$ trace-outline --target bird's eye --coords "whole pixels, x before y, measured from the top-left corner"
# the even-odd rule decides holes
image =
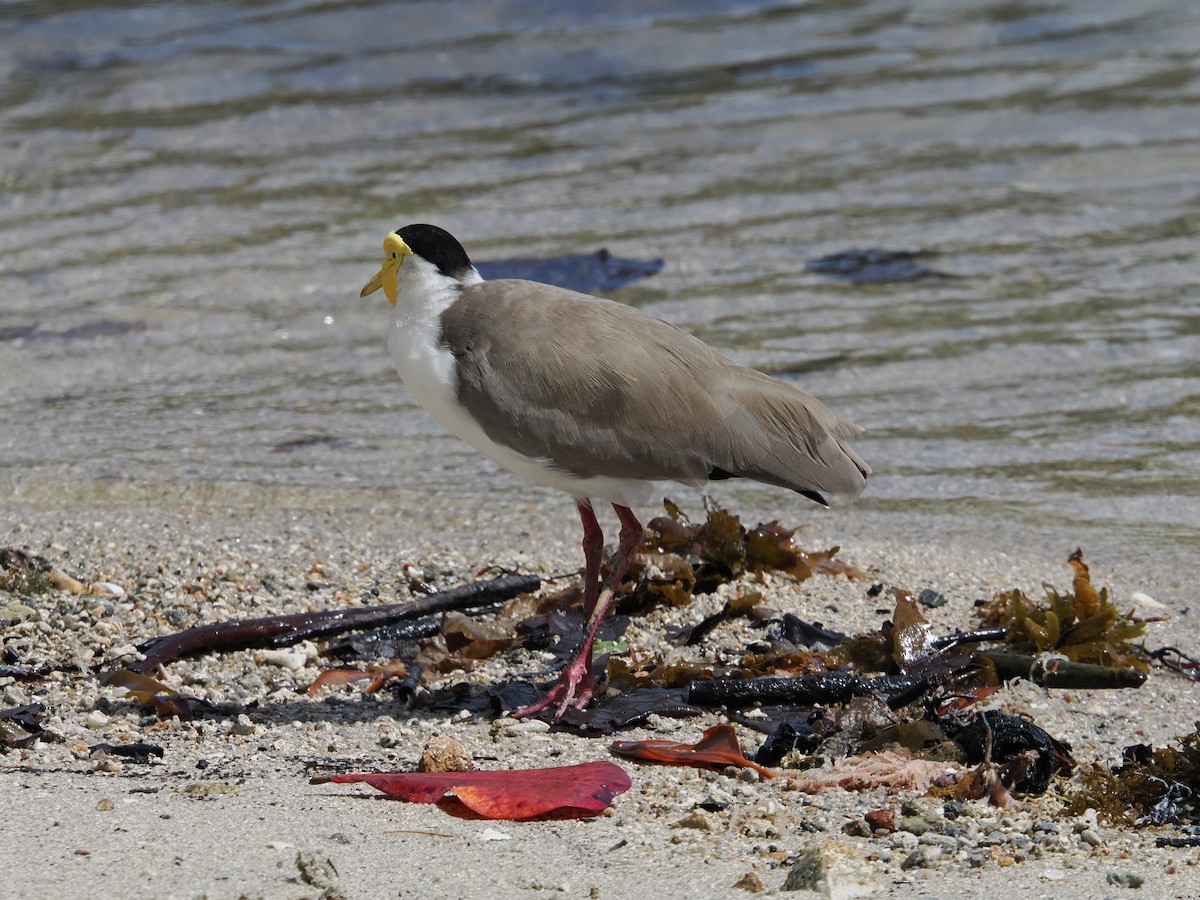
[[[396,252],[392,252],[391,257],[392,259],[396,259],[397,258],[397,254]]]

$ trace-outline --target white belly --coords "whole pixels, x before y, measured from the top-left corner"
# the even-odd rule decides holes
[[[511,448],[493,441],[457,401],[457,378],[453,356],[447,349],[436,344],[436,337],[418,325],[393,321],[388,344],[399,375],[412,396],[430,415],[451,433],[466,442],[504,468],[532,482],[562,490],[578,498],[605,500],[627,506],[647,503],[662,498],[663,492],[655,482],[607,477],[581,478],[553,467],[547,460],[526,456]]]

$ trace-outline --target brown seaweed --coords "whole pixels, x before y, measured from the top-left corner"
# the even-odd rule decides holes
[[[1110,768],[1095,763],[1079,773],[1080,789],[1067,795],[1067,811],[1077,815],[1090,807],[1095,809],[1109,822],[1126,825],[1155,826],[1178,822],[1200,825],[1200,721],[1191,733],[1175,739],[1174,743],[1155,749],[1141,744],[1126,748],[1122,765]]]
[[[1006,626],[1009,631],[1009,642],[1014,648],[1034,653],[1055,653],[1071,661],[1128,669],[1144,669],[1148,667],[1143,655],[1135,649],[1131,641],[1144,635],[1145,624],[1130,613],[1121,614],[1111,599],[1107,587],[1097,591],[1091,583],[1088,567],[1084,564],[1081,550],[1077,549],[1067,560],[1074,570],[1072,594],[1063,594],[1048,585],[1046,599],[1041,603],[1034,602],[1017,589],[1002,593],[981,608],[980,613],[986,624]]]

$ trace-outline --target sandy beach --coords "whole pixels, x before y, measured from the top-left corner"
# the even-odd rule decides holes
[[[4,706],[35,702],[46,705],[48,740],[0,756],[4,848],[0,870],[5,895],[27,897],[539,897],[744,896],[737,884],[751,872],[767,893],[779,893],[796,858],[807,848],[832,842],[863,866],[876,896],[930,897],[1041,896],[1076,898],[1125,895],[1132,876],[1138,897],[1191,897],[1200,883],[1195,850],[1153,849],[1155,829],[1132,831],[1062,815],[1052,792],[1013,814],[972,802],[962,822],[974,823],[957,840],[908,833],[856,838],[842,830],[874,808],[900,809],[913,792],[833,790],[812,795],[786,789],[786,777],[762,782],[736,773],[622,762],[634,786],[596,819],[534,823],[463,821],[432,807],[385,800],[366,786],[309,785],[309,777],[340,765],[367,771],[411,771],[430,736],[445,735],[462,743],[482,770],[609,760],[608,742],[522,725],[404,710],[386,690],[369,696],[355,685],[304,696],[320,665],[314,658],[294,670],[265,662],[260,651],[208,654],[172,663],[165,679],[180,690],[240,709],[240,714],[185,722],[147,718],[98,683],[95,671],[149,636],[205,621],[327,608],[339,597],[402,599],[402,566],[416,566],[440,587],[468,580],[486,564],[548,574],[573,571],[578,550],[564,536],[571,513],[568,501],[550,496],[465,504],[400,490],[372,505],[289,506],[286,492],[235,487],[169,495],[149,487],[114,486],[107,497],[61,504],[9,498],[0,523],[8,544],[34,551],[105,594],[38,596],[35,614],[5,632],[23,662],[61,667],[43,679],[0,681]],[[998,529],[988,549],[941,536],[936,548],[875,532],[847,506],[809,518],[800,541],[807,546],[842,544],[842,557],[887,584],[940,590],[951,602],[929,614],[939,628],[970,627],[972,600],[1015,585],[1034,592],[1043,580],[1066,584],[1067,568],[1047,544],[1037,556]],[[1200,718],[1200,690],[1179,676],[1157,669],[1140,691],[1048,691],[1026,684],[1006,689],[1003,707],[1027,712],[1054,736],[1070,742],[1080,763],[1112,762],[1129,743],[1161,744]],[[877,628],[880,619],[860,582],[822,575],[801,583],[773,577],[766,588],[771,606],[847,630]],[[1140,590],[1165,606],[1173,622],[1151,627],[1150,646],[1171,642],[1196,653],[1187,586],[1162,567],[1112,569],[1092,554],[1093,575],[1122,597]],[[630,627],[629,640],[645,653],[671,651],[661,635],[667,622],[695,622],[713,606],[703,599],[681,610],[656,610]],[[695,740],[715,716],[661,721],[620,735]],[[164,755],[142,765],[87,748],[137,741],[159,745]],[[496,659],[455,679],[481,683],[512,675]],[[746,521],[777,516],[778,508],[737,508]],[[929,851],[922,864],[903,866],[916,850]],[[742,729],[743,742],[752,750],[759,738]]]

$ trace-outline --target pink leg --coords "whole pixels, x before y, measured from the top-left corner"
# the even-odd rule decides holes
[[[575,500],[583,526],[582,546],[585,558],[584,597],[584,620],[589,621],[594,611],[596,600],[598,595],[601,557],[603,550],[603,534],[590,502],[586,500]]]
[[[619,547],[613,558],[610,574],[601,593],[595,593],[598,576],[598,551],[596,551],[597,579],[585,585],[585,607],[584,640],[574,654],[554,687],[539,701],[512,714],[516,718],[532,715],[551,707],[556,707],[555,717],[561,717],[569,705],[581,709],[589,703],[595,691],[595,682],[591,672],[593,646],[601,621],[615,598],[615,593],[634,553],[640,545],[644,531],[631,509],[614,503],[613,506],[621,523]],[[588,546],[594,546],[595,538],[590,535],[589,516],[584,514],[584,506],[580,503],[580,510],[584,523],[584,548],[588,572],[592,569]],[[597,537],[601,536],[600,530],[590,506],[586,507]],[[593,592],[589,603],[589,591]]]

